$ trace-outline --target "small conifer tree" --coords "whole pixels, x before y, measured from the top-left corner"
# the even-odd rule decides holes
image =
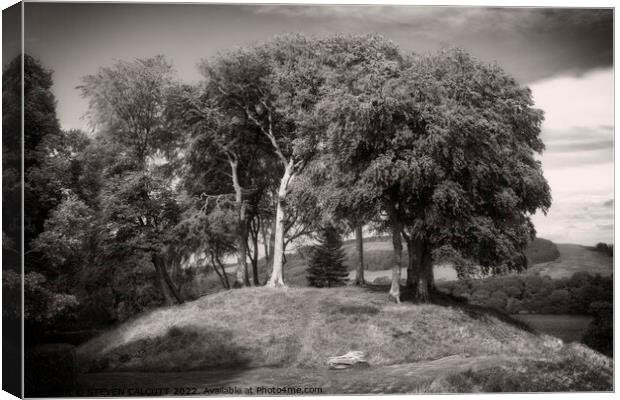
[[[322,229],[318,244],[312,248],[308,268],[306,268],[309,285],[315,287],[327,287],[342,286],[345,284],[348,274],[347,266],[344,264],[345,254],[342,248],[342,240],[338,231],[334,226],[328,225]]]

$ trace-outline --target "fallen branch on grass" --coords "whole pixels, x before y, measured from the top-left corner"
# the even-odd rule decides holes
[[[369,366],[364,353],[360,351],[352,351],[340,356],[330,357],[327,362],[327,364],[330,369],[341,369],[353,367],[360,365],[363,366]]]

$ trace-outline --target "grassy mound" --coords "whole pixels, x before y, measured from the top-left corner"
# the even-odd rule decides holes
[[[128,322],[89,341],[77,348],[81,369],[87,371],[182,371],[220,367],[284,367],[323,368],[328,357],[356,350],[366,351],[371,366],[389,365],[437,359],[456,354],[476,356],[509,354],[513,356],[553,358],[562,349],[561,341],[545,336],[540,336],[523,329],[523,325],[498,312],[490,313],[481,308],[453,302],[442,305],[388,304],[384,291],[351,287],[333,289],[290,288],[286,289],[249,288],[217,293],[180,306],[159,309]]]

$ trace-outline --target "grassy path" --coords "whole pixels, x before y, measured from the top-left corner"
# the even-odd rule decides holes
[[[469,357],[465,355],[455,355],[436,360],[380,367],[373,367],[341,370],[284,368],[258,368],[243,370],[215,370],[159,373],[133,372],[119,372],[84,374],[79,379],[80,387],[83,395],[107,395],[103,390],[121,390],[127,395],[140,390],[142,394],[177,394],[215,394],[223,388],[252,389],[252,394],[257,394],[258,388],[280,388],[284,387],[305,388],[320,388],[322,394],[415,393],[429,391],[430,386],[437,378],[469,370],[504,365],[514,359],[509,357],[497,356],[487,356]],[[305,394],[319,394],[315,392]]]

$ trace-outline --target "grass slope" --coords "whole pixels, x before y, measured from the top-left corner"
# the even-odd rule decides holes
[[[446,300],[444,305],[386,304],[385,288],[365,288],[345,287],[333,289],[291,288],[287,289],[249,288],[217,293],[180,306],[158,309],[96,337],[78,348],[79,364],[84,371],[184,371],[226,367],[232,368],[281,367],[323,369],[328,356],[340,355],[352,350],[361,350],[367,353],[370,365],[374,367],[410,363],[458,355],[467,357],[508,355],[522,359],[523,363],[544,362],[547,368],[569,368],[564,364],[568,357],[572,369],[600,375],[611,371],[611,360],[579,346],[577,352],[557,339],[528,331],[525,326],[501,313]],[[585,359],[597,361],[597,371],[591,372]],[[458,385],[450,380],[441,385]],[[599,365],[607,365],[603,371]]]

